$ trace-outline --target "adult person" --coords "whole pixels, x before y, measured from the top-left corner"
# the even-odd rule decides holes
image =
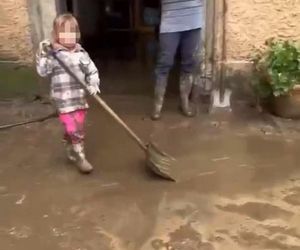
[[[181,110],[186,117],[191,117],[195,114],[190,106],[189,98],[192,90],[194,79],[193,73],[199,65],[199,59],[198,54],[200,47],[201,30],[203,23],[203,0],[161,0],[161,16],[159,40],[160,51],[159,52],[158,59],[155,71],[156,83],[155,81],[154,106],[152,116],[153,121],[161,118],[161,111],[163,106],[169,73],[174,63],[174,59],[178,49],[180,49],[181,63],[180,84]]]

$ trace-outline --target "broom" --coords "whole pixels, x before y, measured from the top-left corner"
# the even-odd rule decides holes
[[[142,141],[142,139],[137,136],[133,131],[106,103],[100,96],[96,95],[95,94],[94,98],[99,105],[120,125],[124,128],[127,133],[139,146],[145,153],[146,157],[146,166],[155,174],[167,180],[176,181],[170,174],[171,163],[176,160],[163,152],[153,143],[146,143]],[[67,73],[71,76],[77,81],[86,89],[86,83],[77,76],[56,53],[50,46],[47,50],[49,54],[53,56]]]

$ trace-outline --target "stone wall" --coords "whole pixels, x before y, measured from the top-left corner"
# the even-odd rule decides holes
[[[16,60],[23,61],[27,62],[32,60],[32,45],[30,31],[26,0],[1,0],[0,3],[0,60]]]
[[[248,60],[253,50],[262,46],[265,40],[272,37],[276,37],[298,39],[300,40],[300,0],[227,0],[228,4],[227,25],[227,50],[228,60]]]
[[[264,42],[268,39],[273,37],[278,38],[300,40],[300,0],[227,0],[227,15],[226,30],[227,44],[226,53],[227,57],[226,66],[227,83],[234,91],[239,98],[246,99],[252,96],[251,77],[252,69],[251,58],[258,49],[264,46]]]

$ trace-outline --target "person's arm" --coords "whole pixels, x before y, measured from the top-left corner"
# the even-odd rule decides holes
[[[85,75],[85,78],[87,86],[88,91],[91,95],[95,95],[98,93],[100,93],[100,88],[99,90],[100,84],[100,80],[98,70],[94,63],[89,56],[87,52],[83,52],[83,55],[80,60],[80,65],[82,70]]]
[[[52,72],[52,59],[49,57],[45,47],[50,45],[50,41],[49,40],[45,40],[41,42],[40,41],[38,52],[37,50],[36,57],[36,66],[37,72],[41,77],[45,77],[49,76]]]

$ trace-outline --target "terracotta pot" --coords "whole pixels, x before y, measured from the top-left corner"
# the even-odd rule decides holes
[[[270,107],[272,112],[276,115],[280,117],[292,119],[299,119],[300,117],[300,85],[296,85],[293,90],[287,95],[276,97],[272,97],[270,101]]]

